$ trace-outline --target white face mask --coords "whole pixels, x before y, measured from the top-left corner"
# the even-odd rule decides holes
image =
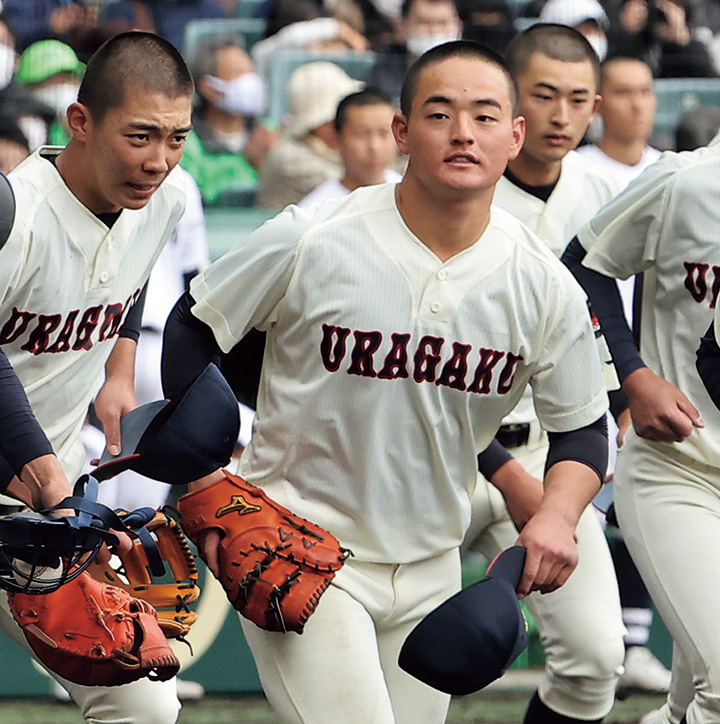
[[[447,35],[421,35],[411,36],[407,38],[407,47],[411,55],[418,57],[434,47],[444,43],[459,40],[459,34],[449,34]]]
[[[209,86],[223,95],[215,103],[218,107],[230,114],[245,116],[259,116],[265,111],[265,86],[262,78],[256,73],[246,73],[229,81],[223,80],[211,75],[206,76],[206,80]]]
[[[68,106],[76,101],[79,89],[79,84],[71,83],[63,83],[35,89],[31,92],[35,98],[42,103],[53,109],[59,118],[64,117]]]
[[[606,36],[594,34],[585,37],[597,55],[601,62],[605,59],[608,49],[608,42]]]
[[[0,44],[0,89],[3,89],[8,86],[14,73],[16,58],[16,53],[12,48],[5,44]]]
[[[47,142],[48,130],[46,124],[42,119],[35,116],[22,116],[18,119],[18,123],[28,142],[28,146],[31,153],[39,147]]]

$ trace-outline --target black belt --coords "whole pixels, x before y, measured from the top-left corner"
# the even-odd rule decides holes
[[[527,444],[530,432],[530,423],[502,425],[497,432],[495,438],[506,448],[515,448]]]

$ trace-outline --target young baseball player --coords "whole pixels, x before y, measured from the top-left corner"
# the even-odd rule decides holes
[[[399,149],[410,158],[403,182],[359,188],[345,197],[306,208],[290,206],[197,277],[168,320],[163,358],[165,393],[185,386],[220,349],[227,352],[253,326],[268,333],[253,439],[241,458],[240,474],[298,514],[322,525],[355,553],[334,578],[302,635],[271,633],[242,620],[267,697],[284,722],[324,724],[438,724],[445,719],[450,698],[405,674],[397,664],[399,648],[418,620],[460,588],[460,545],[470,517],[470,496],[477,480],[477,453],[489,444],[501,422],[531,381],[538,414],[551,435],[543,500],[516,540],[529,551],[518,595],[553,591],[566,582],[577,562],[575,530],[579,517],[598,488],[606,460],[606,394],[585,298],[544,244],[516,218],[491,204],[496,182],[522,145],[525,121],[517,115],[513,82],[500,57],[473,42],[457,41],[428,50],[409,70],[392,128]],[[212,530],[200,544],[216,575],[216,537]],[[192,484],[194,492],[215,484],[220,472]]]
[[[715,619],[707,604],[720,591],[717,557],[711,554],[718,530],[720,476],[718,460],[719,413],[699,377],[695,365],[695,350],[711,319],[718,286],[714,280],[720,265],[720,248],[715,230],[719,221],[716,200],[720,148],[717,136],[711,145],[689,153],[666,153],[580,231],[563,257],[587,289],[604,330],[634,422],[619,453],[615,482],[615,506],[626,544],[674,641],[671,692],[655,720],[661,724],[713,722],[720,720],[720,641]],[[614,278],[625,278],[644,271],[639,349],[626,323]]]
[[[109,446],[119,446],[119,416],[134,407],[133,368],[141,294],[153,263],[186,205],[184,187],[174,170],[190,127],[193,83],[178,50],[157,35],[127,32],[111,39],[90,59],[77,101],[69,106],[66,116],[73,135],[66,148],[41,148],[9,174],[18,209],[8,242],[0,251],[0,343],[23,385],[33,409],[69,480],[75,480],[84,462],[84,449],[78,438],[91,399],[104,373],[106,379],[96,401]],[[174,722],[179,711],[174,682],[161,683],[143,679],[133,684],[113,689],[83,687],[61,680],[89,722]],[[0,627],[26,649],[24,637],[10,615],[4,594],[0,603]],[[14,473],[3,466],[0,479],[5,486]]]
[[[580,227],[614,195],[614,186],[606,176],[588,170],[575,151],[601,101],[598,93],[599,61],[591,46],[579,32],[564,25],[538,24],[517,35],[509,45],[505,57],[519,91],[519,112],[526,120],[525,144],[497,184],[493,202],[526,223],[558,257]],[[532,595],[526,602],[535,619],[546,651],[545,675],[526,712],[525,724],[561,721],[599,721],[611,710],[623,659],[623,629],[616,578],[604,533],[592,506],[581,517],[577,532],[580,561],[567,586],[548,596]],[[465,544],[491,560],[499,550],[511,543],[542,497],[542,478],[549,444],[534,409],[532,392],[527,389],[517,407],[504,419],[492,448],[479,457],[481,473],[473,499],[473,517]]]

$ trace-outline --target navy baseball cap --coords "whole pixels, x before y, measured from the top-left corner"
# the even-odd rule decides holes
[[[464,695],[478,691],[500,677],[527,646],[527,626],[516,592],[524,568],[526,547],[514,546],[503,551],[492,562],[484,579],[463,589],[425,616],[409,635],[402,646],[398,661],[401,668],[427,685],[451,695]]]
[[[184,392],[169,400],[160,400],[141,405],[121,418],[121,437],[122,449],[118,456],[110,455],[105,449],[92,475],[101,481],[129,469],[152,479],[171,484],[185,484],[202,477],[229,463],[239,433],[240,423],[238,403],[228,383],[215,364],[210,364]]]

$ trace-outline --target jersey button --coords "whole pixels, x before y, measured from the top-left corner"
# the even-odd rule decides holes
[[[101,283],[106,283],[109,279],[110,274],[106,271],[100,272],[99,279]]]
[[[445,281],[448,277],[448,273],[446,270],[442,269],[437,272],[437,279],[441,281]]]
[[[435,302],[430,305],[430,308],[433,313],[437,313],[440,309],[441,308],[441,304],[437,302]]]

